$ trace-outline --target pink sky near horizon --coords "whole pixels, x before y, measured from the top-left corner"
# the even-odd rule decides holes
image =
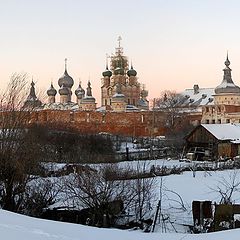
[[[0,2],[1,13],[0,18],[0,52],[1,56],[0,61],[1,68],[0,75],[0,90],[4,90],[12,73],[17,72],[28,72],[30,82],[32,75],[37,84],[37,88],[46,91],[52,80],[54,85],[58,90],[57,81],[64,71],[64,59],[68,58],[68,71],[75,81],[74,90],[77,86],[80,78],[85,89],[89,78],[92,82],[93,94],[100,105],[100,91],[102,72],[105,68],[105,56],[114,52],[117,42],[117,37],[121,35],[124,52],[133,62],[134,67],[138,73],[139,81],[144,84],[149,91],[149,99],[157,98],[165,89],[181,91],[187,88],[192,88],[195,83],[202,87],[214,87],[220,83],[222,79],[225,58],[228,49],[231,63],[233,81],[240,86],[240,36],[238,23],[240,22],[240,3],[236,0],[204,0],[200,1],[194,0],[145,0],[119,1],[104,0],[100,1],[94,0],[85,1],[81,0],[50,0],[34,0],[9,0]]]

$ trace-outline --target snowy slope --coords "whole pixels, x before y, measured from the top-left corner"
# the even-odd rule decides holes
[[[78,239],[87,240],[160,240],[178,240],[182,239],[187,240],[224,240],[228,239],[235,240],[240,240],[240,229],[222,232],[205,234],[200,235],[182,234],[171,234],[149,233],[144,233],[133,231],[127,231],[111,229],[102,229],[74,224],[57,222],[38,219],[33,218],[12,213],[0,209],[0,225],[1,239],[8,240],[80,240]]]

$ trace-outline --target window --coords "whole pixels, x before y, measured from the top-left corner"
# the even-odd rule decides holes
[[[103,114],[102,117],[102,123],[105,123],[105,116],[107,115]]]
[[[207,119],[206,122],[206,124],[209,124],[209,119]]]
[[[107,106],[107,99],[105,99],[105,106]]]
[[[221,119],[218,119],[218,124],[221,124]]]
[[[212,124],[215,124],[215,119],[213,119],[212,122]]]
[[[74,113],[72,112],[70,112],[70,120],[71,122],[74,121]]]
[[[230,123],[230,119],[226,119],[226,123]]]

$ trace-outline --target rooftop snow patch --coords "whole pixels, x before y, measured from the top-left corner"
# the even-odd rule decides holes
[[[235,124],[230,123],[226,124],[200,124],[208,131],[219,140],[239,140],[240,138],[240,124]]]

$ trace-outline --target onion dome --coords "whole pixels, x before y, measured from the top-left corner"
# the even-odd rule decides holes
[[[65,59],[65,70],[63,76],[59,78],[58,83],[59,87],[63,86],[63,85],[68,88],[71,88],[73,86],[74,82],[73,78],[70,76],[69,75],[67,71],[67,59]]]
[[[85,95],[85,91],[81,86],[81,82],[80,82],[78,87],[75,91],[75,95],[78,96],[80,95],[83,96]]]
[[[221,84],[215,88],[215,93],[217,94],[234,93],[240,94],[240,88],[236,85],[234,83],[231,76],[231,71],[233,71],[229,68],[230,62],[228,58],[228,53],[227,55],[227,59],[226,57],[225,66],[227,66],[223,69],[224,73],[223,79]]]
[[[114,74],[117,75],[124,75],[124,69],[119,67],[118,67],[114,70]]]
[[[144,89],[142,89],[140,93],[140,95],[142,98],[146,98],[148,95],[148,91]]]
[[[69,93],[69,89],[63,85],[62,85],[60,89],[59,90],[59,94],[62,95],[68,95]]]
[[[130,78],[130,76],[134,76],[134,78],[137,74],[136,70],[134,70],[132,64],[131,67],[132,68],[127,71],[127,74]]]
[[[103,77],[109,77],[109,79],[112,75],[112,72],[109,70],[107,65],[106,64],[106,69],[102,74]]]
[[[54,88],[52,82],[51,85],[49,89],[47,91],[47,95],[50,96],[55,96],[57,93],[56,89]]]

